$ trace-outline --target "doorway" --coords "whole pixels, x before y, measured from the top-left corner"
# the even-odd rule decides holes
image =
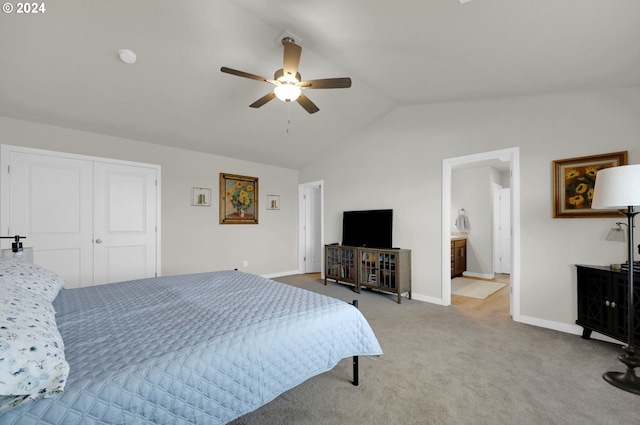
[[[307,183],[299,184],[298,191],[298,224],[299,226],[298,231],[299,239],[298,248],[299,265],[298,269],[300,274],[317,273],[321,273],[322,276],[324,260],[323,256],[324,236],[324,210],[323,206],[324,200],[324,190],[323,181],[316,181]]]
[[[442,304],[446,306],[451,305],[451,277],[450,273],[451,255],[451,191],[452,169],[457,166],[493,161],[498,160],[508,162],[510,175],[509,182],[509,191],[510,201],[509,214],[512,228],[509,251],[511,260],[509,298],[510,313],[514,321],[519,321],[520,317],[520,260],[519,256],[520,250],[520,219],[519,202],[520,196],[519,189],[520,185],[519,178],[519,147],[447,159],[443,160],[442,191],[443,191],[442,210]]]

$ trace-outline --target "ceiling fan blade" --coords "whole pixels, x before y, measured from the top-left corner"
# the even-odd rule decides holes
[[[301,55],[301,47],[293,42],[285,39],[282,43],[284,47],[284,54],[283,65],[284,75],[288,77],[295,77],[298,71],[299,64]]]
[[[301,95],[297,98],[297,102],[310,114],[312,114],[319,111],[319,108],[307,97],[303,94],[299,94]]]
[[[253,108],[258,108],[262,106],[274,98],[276,97],[275,92],[272,91],[266,95],[257,100],[249,106]]]
[[[344,77],[340,78],[334,78],[324,79],[310,80],[304,81],[298,84],[301,88],[310,89],[318,89],[341,88],[347,88],[351,87],[351,79],[348,77]]]
[[[242,77],[270,83],[275,84],[275,81],[256,75],[241,71],[233,69],[226,67],[221,67],[221,72]]]

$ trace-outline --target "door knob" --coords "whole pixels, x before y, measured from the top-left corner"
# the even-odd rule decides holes
[[[102,242],[102,240],[101,239],[96,239],[95,241],[97,244],[101,244]]]

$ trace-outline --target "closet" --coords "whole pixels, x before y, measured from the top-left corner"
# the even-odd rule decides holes
[[[159,219],[160,215],[160,166],[5,145],[1,145],[0,162],[2,166],[0,228],[2,235],[25,235],[24,246],[33,248],[33,262],[64,276],[68,288],[86,286],[155,276],[159,275],[160,259]]]

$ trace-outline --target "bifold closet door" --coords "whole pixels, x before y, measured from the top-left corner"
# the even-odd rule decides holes
[[[96,162],[94,168],[94,284],[114,282],[156,276],[156,169],[140,167]]]

